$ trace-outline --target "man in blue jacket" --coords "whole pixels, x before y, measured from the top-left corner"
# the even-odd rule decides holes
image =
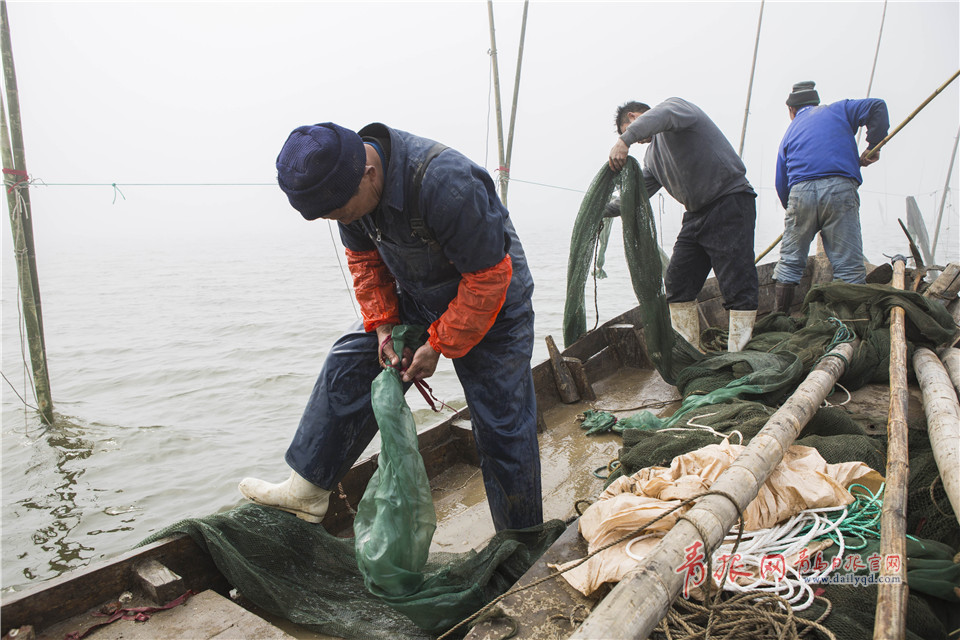
[[[399,367],[405,384],[433,375],[441,354],[451,359],[467,400],[491,516],[496,529],[517,529],[542,524],[541,476],[536,423],[536,400],[530,363],[534,340],[533,281],[516,231],[487,171],[458,152],[433,141],[376,123],[355,132],[331,122],[297,128],[290,134],[277,159],[278,182],[292,206],[307,220],[324,219],[337,221],[363,320],[342,336],[330,350],[285,459],[292,471],[288,479],[278,485],[249,477],[240,483],[240,493],[256,503],[288,511],[309,522],[320,522],[327,511],[329,496],[378,431],[371,403],[371,383],[384,366]],[[428,328],[428,341],[415,350],[394,351],[390,337],[394,324],[419,324]]]
[[[781,142],[777,159],[776,188],[786,213],[780,260],[775,270],[777,311],[789,312],[796,287],[803,274],[811,241],[820,231],[825,252],[833,268],[834,277],[848,283],[863,284],[866,276],[860,224],[858,187],[862,182],[860,167],[869,165],[879,160],[879,152],[869,153],[887,134],[889,119],[885,101],[878,99],[842,100],[822,107],[813,81],[795,83],[786,101],[791,122]],[[855,136],[861,126],[867,126],[866,140],[867,149],[859,155]]]

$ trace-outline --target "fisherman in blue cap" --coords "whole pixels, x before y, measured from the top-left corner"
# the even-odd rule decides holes
[[[286,455],[292,474],[278,485],[247,477],[239,485],[242,494],[256,503],[282,509],[310,522],[320,522],[327,511],[329,496],[378,431],[370,400],[370,384],[384,365],[400,367],[405,384],[432,376],[442,355],[451,359],[466,397],[492,519],[496,530],[525,528],[543,523],[535,392],[530,364],[533,346],[532,278],[516,231],[487,171],[456,151],[430,140],[376,123],[355,132],[330,122],[299,127],[290,134],[276,161],[279,185],[292,205],[306,220],[324,219],[337,221],[363,320],[338,339],[331,348]],[[396,354],[389,339],[393,326],[401,323],[428,326],[427,342],[415,350]]]

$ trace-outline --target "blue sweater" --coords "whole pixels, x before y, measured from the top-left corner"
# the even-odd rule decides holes
[[[862,181],[855,135],[860,126],[867,126],[866,142],[871,149],[887,135],[889,121],[886,103],[879,99],[869,98],[857,100],[843,100],[827,105],[802,107],[790,124],[780,144],[777,161],[776,188],[783,207],[787,207],[790,188],[795,184],[815,179],[834,176],[850,177],[861,185]]]

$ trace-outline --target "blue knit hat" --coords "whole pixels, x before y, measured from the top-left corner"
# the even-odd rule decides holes
[[[366,153],[363,142],[357,133],[333,123],[321,123],[295,128],[288,137],[276,160],[279,186],[287,196],[290,203],[306,220],[314,220],[344,206],[358,190],[366,164]]]

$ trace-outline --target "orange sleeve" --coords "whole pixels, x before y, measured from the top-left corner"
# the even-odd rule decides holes
[[[462,275],[457,294],[441,317],[430,326],[428,341],[434,350],[449,358],[455,358],[463,356],[479,343],[493,324],[505,300],[506,294],[512,278],[512,262],[508,253],[502,261],[491,267]]]
[[[382,325],[390,323],[395,324],[399,323],[398,301],[395,289],[395,279],[376,250],[364,251],[345,250],[349,270],[353,278],[355,295],[360,307],[365,331],[370,332]]]

